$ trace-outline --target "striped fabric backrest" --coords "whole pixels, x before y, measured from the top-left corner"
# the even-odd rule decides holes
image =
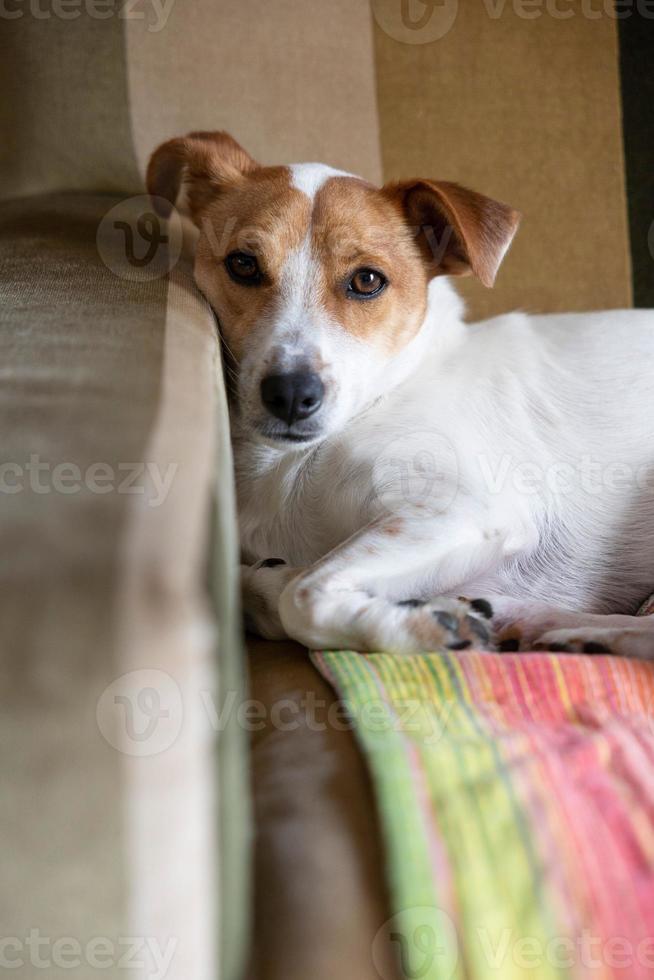
[[[139,188],[148,153],[161,139],[197,128],[227,128],[263,163],[319,158],[374,180],[413,176],[454,179],[513,204],[524,213],[524,222],[494,291],[467,280],[462,286],[474,318],[517,307],[535,311],[629,306],[633,303],[632,261],[637,305],[653,305],[654,137],[652,133],[654,4],[619,2],[619,20],[609,0],[427,0],[210,0],[147,0],[138,4],[81,2],[76,6],[39,4],[39,18],[28,4],[16,3],[3,18],[0,57],[0,126],[8,135],[0,165],[0,194],[5,197],[61,188],[130,191]]]

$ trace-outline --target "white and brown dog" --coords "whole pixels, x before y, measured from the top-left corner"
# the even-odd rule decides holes
[[[232,423],[241,534],[245,610],[256,631],[269,638],[293,637],[309,647],[412,652],[471,646],[492,647],[491,622],[506,647],[613,652],[636,657],[654,657],[654,617],[632,616],[654,584],[654,312],[635,311],[539,316],[512,314],[468,326],[449,277],[472,272],[490,287],[519,222],[515,210],[454,184],[423,179],[377,186],[322,164],[262,167],[225,133],[196,133],[164,143],[151,158],[147,184],[152,195],[174,203],[183,183],[191,215],[200,230],[195,269],[197,283],[217,314],[232,379]]]

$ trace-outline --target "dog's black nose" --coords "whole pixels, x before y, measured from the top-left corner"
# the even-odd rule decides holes
[[[267,409],[276,417],[291,425],[296,421],[305,419],[315,413],[322,403],[324,392],[324,386],[320,378],[316,373],[299,371],[290,373],[269,375],[261,383],[261,398]]]

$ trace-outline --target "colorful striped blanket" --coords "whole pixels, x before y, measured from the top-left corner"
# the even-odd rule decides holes
[[[387,853],[392,915],[375,940],[372,960],[382,963],[381,947],[390,942],[398,953],[401,977],[423,980],[496,980],[570,978],[649,980],[654,976],[654,665],[615,658],[532,654],[445,653],[401,658],[386,654],[312,653],[316,665],[345,701],[374,781]]]

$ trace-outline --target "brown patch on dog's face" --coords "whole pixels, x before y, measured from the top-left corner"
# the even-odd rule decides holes
[[[183,183],[192,218],[200,230],[195,267],[196,281],[218,315],[222,337],[233,361],[233,406],[243,430],[274,442],[316,440],[342,428],[346,421],[403,380],[425,354],[420,341],[411,345],[428,319],[431,331],[439,328],[438,298],[428,288],[434,276],[473,273],[490,285],[515,229],[518,217],[510,208],[449,183],[419,180],[377,188],[358,178],[317,163],[262,168],[229,134],[202,132],[170,140],[155,150],[148,168],[148,188],[154,199],[173,205]],[[445,316],[457,316],[445,289]],[[272,381],[280,394],[266,397]]]
[[[312,247],[321,264],[321,279],[318,284],[320,301],[333,319],[348,333],[373,345],[388,355],[395,353],[413,338],[419,329],[425,314],[429,277],[418,247],[402,213],[383,191],[356,178],[334,177],[326,182],[316,195],[313,210],[311,234]],[[348,284],[359,269],[368,269],[380,273],[386,284],[379,294],[369,297],[357,297],[348,290]]]
[[[272,315],[278,300],[285,259],[290,251],[299,247],[306,236],[311,218],[311,203],[306,195],[291,186],[289,169],[284,166],[259,169],[226,186],[205,210],[199,222],[201,234],[196,255],[196,280],[218,315],[224,339],[236,359],[240,359],[246,339]],[[232,280],[225,265],[226,258],[236,251],[255,256],[261,271],[261,282],[256,285],[244,285]]]
[[[238,361],[248,337],[273,314],[284,287],[285,264],[290,253],[309,241],[314,267],[310,280],[305,284],[311,303],[322,306],[326,315],[352,336],[375,346],[386,355],[393,355],[416,335],[424,317],[429,276],[421,254],[399,208],[380,190],[354,177],[332,177],[320,188],[314,200],[292,186],[289,168],[261,168],[225,188],[203,213],[200,223],[202,234],[196,257],[196,279],[220,318],[226,343]],[[238,250],[255,256],[262,274],[260,285],[246,286],[233,282],[225,267],[225,257]],[[371,269],[381,274],[385,284],[378,296],[358,298],[347,287],[359,269]]]
[[[426,314],[428,281],[436,275],[476,273],[485,284],[491,285],[520,217],[509,207],[452,183],[419,179],[378,188],[350,175],[324,175],[307,194],[293,184],[294,168],[260,166],[227,132],[197,132],[165,142],[153,153],[148,167],[147,182],[150,193],[173,204],[181,184],[186,184],[192,217],[202,231],[196,259],[196,279],[221,318],[225,341],[238,361],[247,337],[270,318],[288,283],[284,282],[285,261],[307,241],[305,276],[296,264],[293,277],[303,291],[306,304],[322,308],[327,318],[353,338],[370,344],[387,357],[396,353],[416,335]],[[255,258],[262,273],[257,285],[246,286],[230,278],[224,259],[237,250]],[[371,270],[382,278],[385,287],[374,295],[364,295],[348,287],[359,270]]]

